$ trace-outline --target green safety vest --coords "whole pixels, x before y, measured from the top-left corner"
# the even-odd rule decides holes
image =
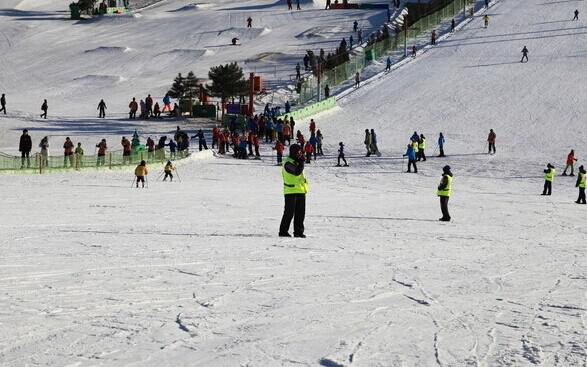
[[[426,146],[426,139],[422,139],[422,141],[418,144],[418,148],[421,150],[425,150]]]
[[[284,195],[291,194],[306,194],[309,190],[309,186],[304,172],[298,176],[291,174],[285,170],[285,164],[289,162],[294,163],[296,162],[292,158],[288,157],[285,161],[282,167],[282,175],[284,183]]]
[[[438,190],[437,192],[437,196],[445,197],[449,197],[451,196],[452,188],[452,183],[453,177],[449,175],[444,174],[443,177],[446,177],[448,180],[448,182],[446,186],[443,190]]]
[[[579,173],[579,187],[582,188],[586,188],[587,184],[587,174]]]
[[[555,172],[556,172],[554,168],[552,168],[547,172],[546,172],[544,176],[546,181],[551,182],[553,182],[555,174]]]

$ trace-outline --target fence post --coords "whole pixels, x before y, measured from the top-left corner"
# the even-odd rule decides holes
[[[113,153],[109,152],[109,169],[112,169],[112,154]]]

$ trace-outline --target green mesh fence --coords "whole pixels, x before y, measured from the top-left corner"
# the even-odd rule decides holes
[[[357,72],[361,72],[371,61],[395,51],[404,50],[405,34],[404,30],[381,40],[368,45],[361,50],[355,50],[349,61],[323,72],[319,87],[317,77],[307,78],[303,83],[299,95],[299,103],[304,104],[318,99],[318,91],[320,88],[320,99],[324,99],[324,86],[328,85],[331,88],[340,84],[353,78]],[[441,9],[422,18],[410,26],[407,32],[407,45],[412,44],[414,40],[423,34],[438,26],[444,19],[451,18],[458,14],[463,12],[468,15],[467,13],[476,2],[476,0],[456,0]]]
[[[31,154],[29,159],[0,153],[0,172],[12,172],[16,171],[24,173],[41,173],[52,171],[78,170],[91,168],[96,169],[110,169],[128,166],[136,166],[144,159],[148,164],[157,163],[163,163],[169,160],[175,160],[187,157],[189,153],[187,150],[171,153],[163,149],[159,149],[152,152],[145,151],[135,152],[129,155],[125,156],[122,151],[111,151],[102,156],[94,155],[81,155],[75,154],[68,156],[44,156],[39,153]]]

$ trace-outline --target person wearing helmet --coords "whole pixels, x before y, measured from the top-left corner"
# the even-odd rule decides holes
[[[452,183],[453,175],[451,171],[451,167],[447,165],[443,167],[443,172],[441,181],[438,187],[437,195],[440,199],[440,204],[442,215],[442,217],[438,220],[443,221],[450,221],[451,217],[448,210],[448,202],[452,192]]]
[[[302,147],[297,144],[291,144],[289,154],[282,167],[282,174],[284,185],[284,196],[285,202],[284,211],[281,222],[279,232],[279,237],[291,237],[288,231],[293,218],[294,221],[294,237],[305,238],[304,231],[305,205],[305,197],[309,189],[308,181],[304,173],[304,153]]]

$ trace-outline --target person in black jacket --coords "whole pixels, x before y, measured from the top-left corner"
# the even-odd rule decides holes
[[[583,165],[582,164],[579,168],[578,179],[577,177],[576,185],[579,189],[579,196],[576,202],[578,204],[587,204],[585,189],[587,185],[587,171],[585,170]]]
[[[19,150],[21,153],[21,169],[24,168],[25,162],[25,157],[27,164],[27,168],[30,168],[30,158],[29,156],[32,149],[32,142],[31,138],[28,134],[28,130],[24,129],[22,134],[20,138],[19,146]]]
[[[105,111],[107,108],[105,103],[103,99],[99,102],[98,108],[97,108],[99,111],[99,118],[105,118]]]
[[[291,144],[289,154],[282,168],[282,174],[284,185],[284,196],[285,202],[284,211],[281,222],[279,232],[279,237],[292,237],[288,232],[292,219],[294,220],[294,237],[305,238],[304,231],[305,205],[305,197],[308,190],[308,184],[304,172],[304,156],[302,147],[297,144]]]
[[[39,116],[45,119],[47,119],[48,104],[46,99],[45,99],[41,107],[41,110],[44,112]]]
[[[520,62],[524,63],[524,59],[525,59],[527,63],[528,61],[528,55],[529,51],[525,45],[521,51],[523,55],[521,60]]]
[[[3,95],[0,98],[0,111],[3,111],[6,116],[6,101],[5,94],[1,94]]]

